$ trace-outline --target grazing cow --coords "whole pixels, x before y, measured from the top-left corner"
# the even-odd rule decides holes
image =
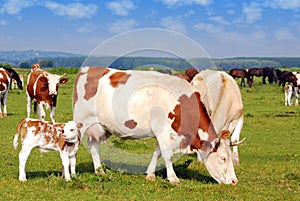
[[[0,118],[3,118],[3,116],[7,116],[7,105],[6,107],[7,102],[8,92],[11,85],[12,78],[16,79],[17,81],[18,87],[23,90],[23,86],[21,82],[18,74],[13,69],[9,68],[1,67],[0,70]],[[2,109],[2,105],[3,107],[3,112]]]
[[[14,79],[19,89],[23,90],[23,86],[24,86],[20,76],[18,74],[14,69],[10,68],[3,67],[4,69],[10,73],[10,77],[11,81],[10,79],[10,84],[12,84],[12,82]]]
[[[45,112],[43,106],[44,108],[45,105],[46,109],[51,108],[50,119],[51,117],[52,122],[55,122],[55,114],[56,104],[58,92],[58,86],[67,82],[69,80],[66,78],[62,78],[65,74],[61,76],[60,75],[52,74],[43,70],[39,69],[36,69],[29,74],[28,77],[26,92],[27,96],[27,117],[30,117],[32,99],[33,100],[35,101],[34,107],[35,105],[35,112],[36,110],[36,103],[38,107],[38,111],[39,119],[45,120]]]
[[[258,77],[262,77],[263,76],[263,72],[262,68],[250,68],[248,71],[249,74],[252,80],[253,80],[254,76]]]
[[[276,83],[278,79],[277,74],[275,68],[271,67],[264,67],[263,69],[262,67],[263,76],[262,80],[262,84],[266,84],[266,78],[268,78],[269,85],[270,83],[271,85],[274,81]]]
[[[19,154],[19,181],[26,181],[26,171],[25,173],[26,162],[31,151],[35,147],[39,147],[42,152],[47,152],[51,150],[59,151],[63,166],[63,176],[67,181],[71,180],[69,169],[69,165],[72,173],[70,174],[75,175],[76,155],[81,137],[74,121],[70,121],[66,123],[55,123],[39,120],[27,118],[20,121],[17,126],[16,133],[13,142],[14,148],[17,149],[18,143],[18,137],[20,133],[21,135],[22,148]]]
[[[18,86],[18,81],[16,79],[12,78],[11,87],[11,89],[17,88],[15,87]],[[21,84],[24,88],[24,74],[20,74],[19,76],[21,83]]]
[[[279,79],[279,86],[282,86],[283,90],[284,88],[286,83],[290,84],[295,87],[296,85],[297,87],[297,79],[296,74],[288,71],[283,71],[282,70],[281,75]]]
[[[204,70],[195,76],[191,83],[196,89],[200,91],[202,99],[214,126],[218,134],[223,130],[228,130],[232,133],[231,140],[231,144],[236,144],[239,140],[240,135],[243,125],[243,119],[244,115],[243,108],[242,98],[239,87],[233,78],[225,72],[209,70]],[[233,146],[233,161],[234,165],[239,165],[240,161],[239,162],[238,150],[237,146]]]
[[[3,118],[3,116],[7,116],[7,108],[6,106],[8,93],[11,80],[10,76],[12,75],[5,69],[4,68],[0,68],[0,118]],[[3,112],[2,109],[2,104],[3,106]]]
[[[194,77],[194,76],[198,74],[198,70],[197,70],[194,68],[188,68],[187,70],[186,68],[185,74],[175,74],[175,76],[179,77],[187,81],[187,82],[191,82],[191,81]]]
[[[155,179],[155,172],[158,159],[161,155],[164,159],[167,171],[167,177],[170,183],[175,184],[180,183],[173,168],[172,161],[173,154],[179,152],[188,154],[197,152],[198,160],[202,160],[208,171],[215,180],[219,183],[231,184],[235,185],[238,181],[235,174],[229,143],[230,131],[224,130],[217,134],[201,99],[200,93],[192,85],[177,77],[150,71],[122,71],[114,69],[101,67],[82,67],[76,78],[74,90],[73,105],[73,118],[76,123],[82,125],[81,133],[89,135],[88,142],[94,165],[95,173],[99,175],[98,168],[102,169],[99,150],[100,141],[104,141],[112,134],[125,139],[138,139],[148,137],[154,137],[158,141],[151,161],[146,172],[147,176],[146,179],[151,180]]]
[[[240,84],[241,88],[243,85],[245,88],[245,79],[244,81],[245,77],[247,79],[247,83],[249,87],[252,87],[253,79],[251,78],[249,73],[248,70],[242,69],[232,69],[229,71],[229,75],[231,75],[234,79],[237,78],[241,78],[241,82]]]

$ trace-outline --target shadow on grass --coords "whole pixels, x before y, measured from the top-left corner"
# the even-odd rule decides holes
[[[187,160],[183,163],[179,164],[173,164],[174,168],[176,174],[179,179],[194,180],[204,183],[213,183],[217,184],[217,182],[210,176],[204,175],[195,170],[188,169],[188,168],[190,164],[193,160],[191,159]],[[132,165],[123,163],[117,163],[109,162],[109,164],[107,167],[108,161],[104,161],[105,166],[104,169],[106,169],[124,172],[127,174],[145,174],[147,167],[145,166]],[[93,163],[86,162],[88,163],[81,163],[76,166],[76,169],[77,173],[87,173],[89,172],[94,173]],[[156,176],[158,176],[164,179],[166,179],[166,177],[167,173],[165,168],[160,168],[160,170],[156,171]],[[138,173],[132,173],[132,170],[137,170]],[[130,173],[126,172],[126,170],[130,170],[131,172]],[[112,167],[120,167],[118,168],[110,168]]]

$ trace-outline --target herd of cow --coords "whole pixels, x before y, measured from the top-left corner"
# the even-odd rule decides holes
[[[33,66],[28,76],[26,89],[27,99],[27,117],[18,123],[14,140],[15,149],[18,143],[18,135],[21,134],[22,147],[19,156],[19,181],[26,181],[25,165],[31,150],[35,147],[39,147],[42,151],[59,150],[63,165],[63,175],[66,180],[70,180],[69,165],[71,169],[71,174],[75,174],[76,154],[80,142],[84,135],[88,135],[88,143],[93,161],[95,174],[105,174],[102,168],[100,158],[100,141],[106,141],[111,134],[126,139],[137,139],[149,137],[156,138],[157,142],[152,159],[146,171],[146,180],[155,180],[155,172],[158,159],[162,156],[165,162],[169,182],[173,184],[180,183],[173,168],[172,161],[173,154],[181,152],[187,154],[196,153],[198,161],[203,162],[211,176],[219,183],[236,185],[238,181],[233,167],[240,164],[237,146],[244,141],[239,139],[243,124],[244,111],[240,90],[231,71],[231,76],[222,71],[204,70],[199,73],[196,69],[187,69],[185,74],[178,74],[174,76],[153,71],[120,70],[102,67],[82,67],[77,76],[74,84],[73,103],[73,120],[66,123],[55,123],[55,111],[59,85],[68,82],[67,78],[44,71],[37,66]],[[6,104],[8,90],[12,77],[16,80],[20,89],[24,88],[17,73],[12,73],[9,69],[0,68],[0,93],[4,109],[0,113],[1,117],[7,115]],[[38,112],[39,119],[29,119],[32,100]],[[44,107],[51,108],[50,118],[52,122],[45,121]],[[269,78],[269,82],[276,81],[278,76],[274,74]],[[249,72],[242,70],[246,75]]]

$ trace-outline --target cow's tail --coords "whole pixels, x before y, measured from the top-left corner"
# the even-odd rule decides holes
[[[27,119],[22,119],[24,120],[21,120],[18,124],[16,128],[16,132],[14,137],[13,144],[14,148],[17,149],[18,145],[18,135],[20,134],[21,130],[21,129],[23,125],[26,120]]]

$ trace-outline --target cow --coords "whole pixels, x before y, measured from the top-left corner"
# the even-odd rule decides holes
[[[110,68],[100,67],[90,67],[86,66],[81,68],[76,78],[73,96],[73,120],[78,124],[83,125],[80,129],[83,138],[85,133],[88,137],[88,142],[93,160],[95,174],[99,174],[104,173],[101,165],[100,156],[100,141],[106,141],[108,137],[112,134],[124,139],[137,139],[149,137],[156,138],[157,144],[150,163],[147,169],[146,180],[154,180],[157,161],[161,155],[164,159],[167,171],[167,178],[171,184],[179,184],[180,182],[173,168],[172,161],[173,154],[181,152],[187,154],[196,153],[198,160],[202,161],[210,174],[218,183],[231,184],[236,185],[238,181],[234,169],[229,143],[230,132],[227,130],[223,130],[218,134],[215,129],[201,99],[200,93],[191,84],[180,78],[152,71],[136,71],[132,70],[124,71]]]
[[[33,148],[38,147],[40,148],[41,152],[47,152],[51,150],[59,151],[62,162],[63,168],[63,176],[67,181],[71,180],[69,168],[70,167],[72,176],[76,174],[75,170],[76,160],[76,153],[79,147],[80,140],[81,138],[76,125],[74,121],[70,121],[66,123],[57,123],[49,122],[30,118],[26,118],[21,120],[18,124],[16,129],[16,133],[14,137],[13,145],[16,150],[18,146],[19,133],[21,136],[22,147],[19,153],[19,181],[26,181],[26,171],[25,173],[26,162],[30,153]]]
[[[10,87],[11,89],[11,85],[15,83],[16,83],[17,87],[21,90],[23,90],[24,83],[23,82],[21,78],[22,76],[20,75],[19,77],[19,75],[15,70],[11,68],[3,67],[5,70],[9,72],[10,76]]]
[[[17,87],[15,86],[21,85],[17,83],[19,82],[15,79],[13,78],[12,77],[11,88],[11,89],[15,89]],[[23,90],[24,84],[24,76],[25,78],[24,74],[20,74],[19,76],[22,87]],[[19,89],[21,88],[19,87],[18,87]]]
[[[293,93],[293,89],[292,85],[287,85],[285,88],[285,93],[284,91],[285,97],[285,106],[290,106],[291,104],[291,98]],[[296,101],[298,101],[298,97],[296,97]]]
[[[279,86],[282,86],[283,90],[284,88],[286,83],[290,84],[294,87],[297,86],[297,80],[296,73],[291,72],[287,71],[282,71],[280,76],[279,79]]]
[[[245,78],[247,79],[247,83],[249,87],[252,87],[253,81],[253,79],[251,78],[249,73],[248,70],[244,69],[232,69],[229,71],[229,75],[231,75],[234,79],[237,78],[241,78],[241,82],[240,85],[241,87],[245,87]]]
[[[229,130],[232,134],[231,139],[231,143],[234,144],[238,143],[241,131],[243,126],[244,112],[242,98],[240,90],[237,84],[233,78],[225,72],[222,71],[204,70],[198,74],[194,77],[191,83],[196,89],[200,91],[202,99],[210,117],[215,128],[218,133],[224,130]],[[233,146],[233,161],[234,165],[239,165],[240,163],[238,152],[238,146]]]
[[[3,118],[3,116],[7,116],[7,106],[6,106],[8,94],[10,84],[11,80],[10,77],[10,73],[6,70],[4,68],[0,68],[0,118]],[[2,104],[3,106],[3,112],[2,109]]]
[[[23,87],[23,86],[20,80],[19,76],[16,72],[16,71],[10,68],[1,67],[0,70],[0,118],[7,116],[7,102],[8,92],[11,85],[11,82],[13,78],[17,81],[18,86],[22,91]],[[2,108],[3,106],[3,110],[2,112]]]
[[[192,82],[191,81],[194,77],[194,76],[198,74],[198,70],[194,68],[190,68],[186,69],[186,70],[184,74],[177,73],[179,74],[175,74],[175,76],[182,78],[188,82]]]
[[[55,112],[59,85],[66,83],[69,79],[62,77],[66,74],[60,75],[52,74],[48,72],[41,69],[36,69],[28,75],[26,91],[27,97],[27,117],[30,117],[32,99],[35,101],[34,106],[36,112],[36,106],[38,111],[39,119],[44,120],[46,114],[44,110],[45,105],[46,109],[51,108],[50,117],[53,123],[55,120]]]

